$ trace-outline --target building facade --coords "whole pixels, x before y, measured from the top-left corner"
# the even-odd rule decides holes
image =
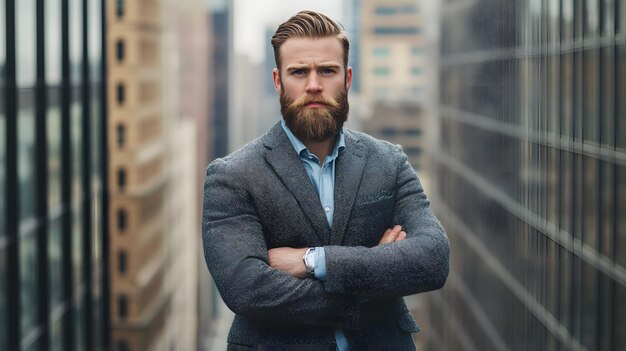
[[[351,23],[358,23],[361,27],[359,31],[351,31],[359,34],[357,41],[357,48],[361,51],[357,61],[360,77],[359,91],[364,97],[373,101],[421,101],[423,95],[424,83],[423,72],[425,63],[423,58],[424,48],[422,17],[420,6],[421,1],[413,0],[363,0],[354,4],[355,8],[360,11],[360,17],[353,19]]]
[[[626,344],[626,8],[622,1],[607,0],[587,1],[544,1],[456,0],[442,3],[439,116],[439,146],[432,154],[436,187],[432,202],[450,237],[452,250],[450,279],[442,291],[430,294],[430,328],[423,333],[431,350],[621,350]]]
[[[112,342],[116,350],[195,350],[197,343],[198,301],[199,224],[201,175],[208,157],[210,141],[209,135],[208,62],[208,27],[205,3],[199,1],[142,0],[138,1],[107,1],[109,112],[110,215],[111,307]]]
[[[99,132],[106,129],[104,63],[103,1],[61,0],[40,1],[32,0],[1,0],[0,5],[0,350],[107,350],[109,337],[108,316],[108,269],[107,186],[105,134]]]

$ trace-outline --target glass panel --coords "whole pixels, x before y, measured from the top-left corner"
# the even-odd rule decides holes
[[[84,33],[82,24],[83,16],[82,10],[83,2],[82,0],[69,0],[69,15],[70,21],[69,25],[70,41],[70,68],[72,85],[74,85],[81,82],[82,50],[82,40]]]
[[[614,248],[616,256],[616,263],[626,268],[626,216],[622,215],[626,212],[626,166],[622,165],[617,165],[617,177],[616,181],[617,187],[616,223],[616,235]]]
[[[616,100],[616,106],[617,110],[615,116],[620,118],[616,121],[617,127],[616,143],[617,147],[621,149],[622,152],[626,152],[626,121],[623,116],[626,116],[626,99],[623,97],[626,96],[626,45],[623,44],[617,47],[616,60],[616,89],[617,87],[616,96],[618,97]],[[623,7],[626,7],[625,3]]]
[[[63,302],[62,287],[63,278],[62,261],[63,252],[62,249],[62,225],[61,218],[50,223],[49,230],[48,253],[49,267],[50,309],[53,310],[59,304]]]
[[[618,350],[626,344],[626,332],[624,332],[626,329],[626,287],[620,284],[615,284],[615,293],[614,297],[615,301],[615,321],[613,337],[614,336],[613,344],[614,350]]]
[[[620,17],[617,20],[617,33],[622,34],[626,34],[626,4],[624,4],[624,1],[616,0],[615,1],[615,6],[617,10],[615,14],[616,17]]]
[[[599,65],[599,51],[594,49],[583,52],[584,83],[583,88],[584,92],[583,97],[583,139],[587,142],[599,143],[599,80],[600,76]]]
[[[573,25],[574,7],[573,0],[562,0],[562,41],[567,42],[573,40],[574,32]]]
[[[22,339],[30,333],[37,325],[38,303],[38,261],[38,256],[36,250],[36,237],[35,233],[31,233],[20,241],[19,250],[20,278],[20,305],[21,337]]]
[[[5,202],[5,195],[6,169],[5,165],[6,159],[6,142],[0,142],[0,193],[3,196],[0,196],[0,238],[5,236],[6,230],[6,220],[5,215],[6,211]],[[6,122],[4,112],[2,109],[3,107],[3,100],[4,90],[0,87],[0,139],[4,141],[6,136]]]
[[[583,280],[584,284],[582,284],[582,339],[581,341],[588,350],[598,350],[597,342],[598,326],[598,312],[597,308],[598,304],[598,288],[599,286],[598,271],[587,264],[583,264],[582,268]]]
[[[0,0],[0,23],[3,25],[0,25],[0,88],[3,87],[4,81],[3,82],[4,76],[4,68],[6,56],[5,42],[6,36],[6,25],[5,27],[6,19],[5,13],[6,5],[6,0]],[[1,102],[0,106],[2,106]]]
[[[20,19],[15,21],[16,27],[15,36],[17,56],[16,57],[16,76],[18,87],[27,87],[34,86],[36,77],[36,32],[35,17],[36,13],[34,0],[21,0],[15,2],[16,10],[16,19]]]
[[[7,264],[6,260],[7,258],[7,254],[6,249],[0,247],[0,288],[0,309],[0,350],[7,350],[7,336],[6,332],[8,328],[7,327],[7,314],[6,287],[7,286],[6,277]]]
[[[46,0],[45,5],[45,27],[46,25],[45,39],[46,81],[49,86],[59,85],[61,81],[61,51],[62,47],[61,40],[61,0]]]
[[[4,98],[5,92],[4,88],[5,66],[5,38],[6,34],[5,27],[5,0],[0,0],[0,27],[0,140],[4,141],[6,137],[5,114],[5,103]],[[6,231],[5,206],[5,176],[6,171],[5,167],[6,149],[5,151],[6,143],[4,142],[0,142],[0,194],[4,194],[0,198],[0,237],[4,236]],[[2,348],[2,344],[0,344],[0,348]]]
[[[27,219],[35,215],[36,178],[35,151],[35,127],[34,104],[34,89],[20,89],[19,93],[18,130],[18,169],[20,208],[20,218]]]
[[[585,21],[585,37],[592,38],[597,37],[599,33],[599,0],[585,0],[585,16],[584,14]]]
[[[51,324],[50,341],[50,347],[51,351],[63,351],[67,349],[63,344],[63,327],[62,318],[61,318]]]
[[[599,218],[600,214],[598,210],[600,205],[599,195],[600,189],[599,184],[599,162],[596,158],[586,157],[583,160],[583,207],[583,239],[585,243],[596,250],[599,249],[598,235],[599,223]]]
[[[90,74],[92,82],[97,83],[101,82],[101,77],[102,53],[101,49],[102,45],[102,35],[101,20],[100,1],[87,1],[88,9],[88,50],[90,70]]]
[[[47,139],[48,155],[47,159],[48,165],[48,205],[50,215],[57,213],[61,207],[61,142],[61,121],[60,98],[60,90],[57,88],[48,88],[48,95],[47,126]]]
[[[81,107],[79,101],[80,92],[77,88],[71,92],[75,100],[71,106],[71,123],[72,153],[72,202],[71,206],[72,210],[73,225],[72,234],[72,256],[74,271],[74,282],[77,287],[83,283],[82,278],[82,270],[83,258],[82,254],[83,236],[84,231],[82,218],[83,212],[82,200],[84,195],[83,193],[81,177],[83,164],[82,166],[81,122]]]
[[[79,296],[77,300],[76,299],[76,304],[73,310],[74,316],[74,324],[75,334],[74,334],[76,350],[87,350],[85,338],[84,317],[85,317],[84,304],[83,296]]]

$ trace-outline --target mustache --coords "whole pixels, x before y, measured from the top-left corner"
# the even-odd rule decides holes
[[[339,102],[334,98],[321,95],[305,95],[294,101],[289,105],[289,108],[298,108],[303,107],[309,104],[316,103],[326,105],[335,108],[339,108]]]

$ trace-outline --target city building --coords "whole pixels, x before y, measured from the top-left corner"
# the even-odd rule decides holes
[[[359,94],[361,89],[360,57],[361,53],[360,49],[362,24],[361,25],[362,15],[361,4],[362,0],[344,0],[343,3],[342,19],[341,23],[344,27],[350,42],[349,63],[353,70],[353,78],[350,90],[352,95]]]
[[[103,1],[32,1],[0,0],[0,350],[108,350],[109,331],[108,318],[108,273],[107,172],[105,139],[106,119],[105,106]]]
[[[356,41],[360,53],[359,58],[355,61],[359,70],[359,92],[372,101],[413,101],[422,102],[423,98],[424,80],[423,76],[425,67],[422,16],[420,5],[421,1],[413,0],[362,0],[354,4],[355,10],[360,10],[360,15],[352,15],[351,27],[360,22],[360,31],[354,30],[350,32],[360,34]]]
[[[107,1],[108,85],[109,89],[108,110],[110,190],[110,211],[111,313],[112,343],[117,350],[138,350],[195,349],[198,342],[198,307],[199,223],[201,183],[212,143],[210,136],[209,91],[209,25],[206,4],[201,1],[140,0],[142,1]]]
[[[439,145],[432,155],[432,180],[437,184],[432,203],[452,242],[451,273],[444,290],[430,294],[430,322],[422,337],[427,338],[428,350],[621,350],[626,344],[626,93],[626,9],[621,1],[541,1],[459,0],[442,3],[439,116]]]

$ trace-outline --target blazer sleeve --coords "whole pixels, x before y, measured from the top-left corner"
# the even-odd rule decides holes
[[[407,235],[407,239],[394,243],[370,247],[326,246],[327,278],[325,285],[327,292],[360,295],[370,297],[400,297],[441,288],[445,283],[449,270],[449,242],[442,226],[432,212],[422,186],[401,147],[396,145],[397,167],[393,224],[401,224]]]
[[[322,282],[314,279],[299,279],[271,267],[268,262],[268,252],[264,238],[263,227],[252,200],[242,183],[237,172],[224,161],[220,159],[215,161],[208,167],[205,179],[202,224],[202,234],[204,255],[208,268],[225,303],[235,313],[243,316],[277,320],[282,322],[354,329],[358,325],[359,307],[354,297],[325,290]]]

